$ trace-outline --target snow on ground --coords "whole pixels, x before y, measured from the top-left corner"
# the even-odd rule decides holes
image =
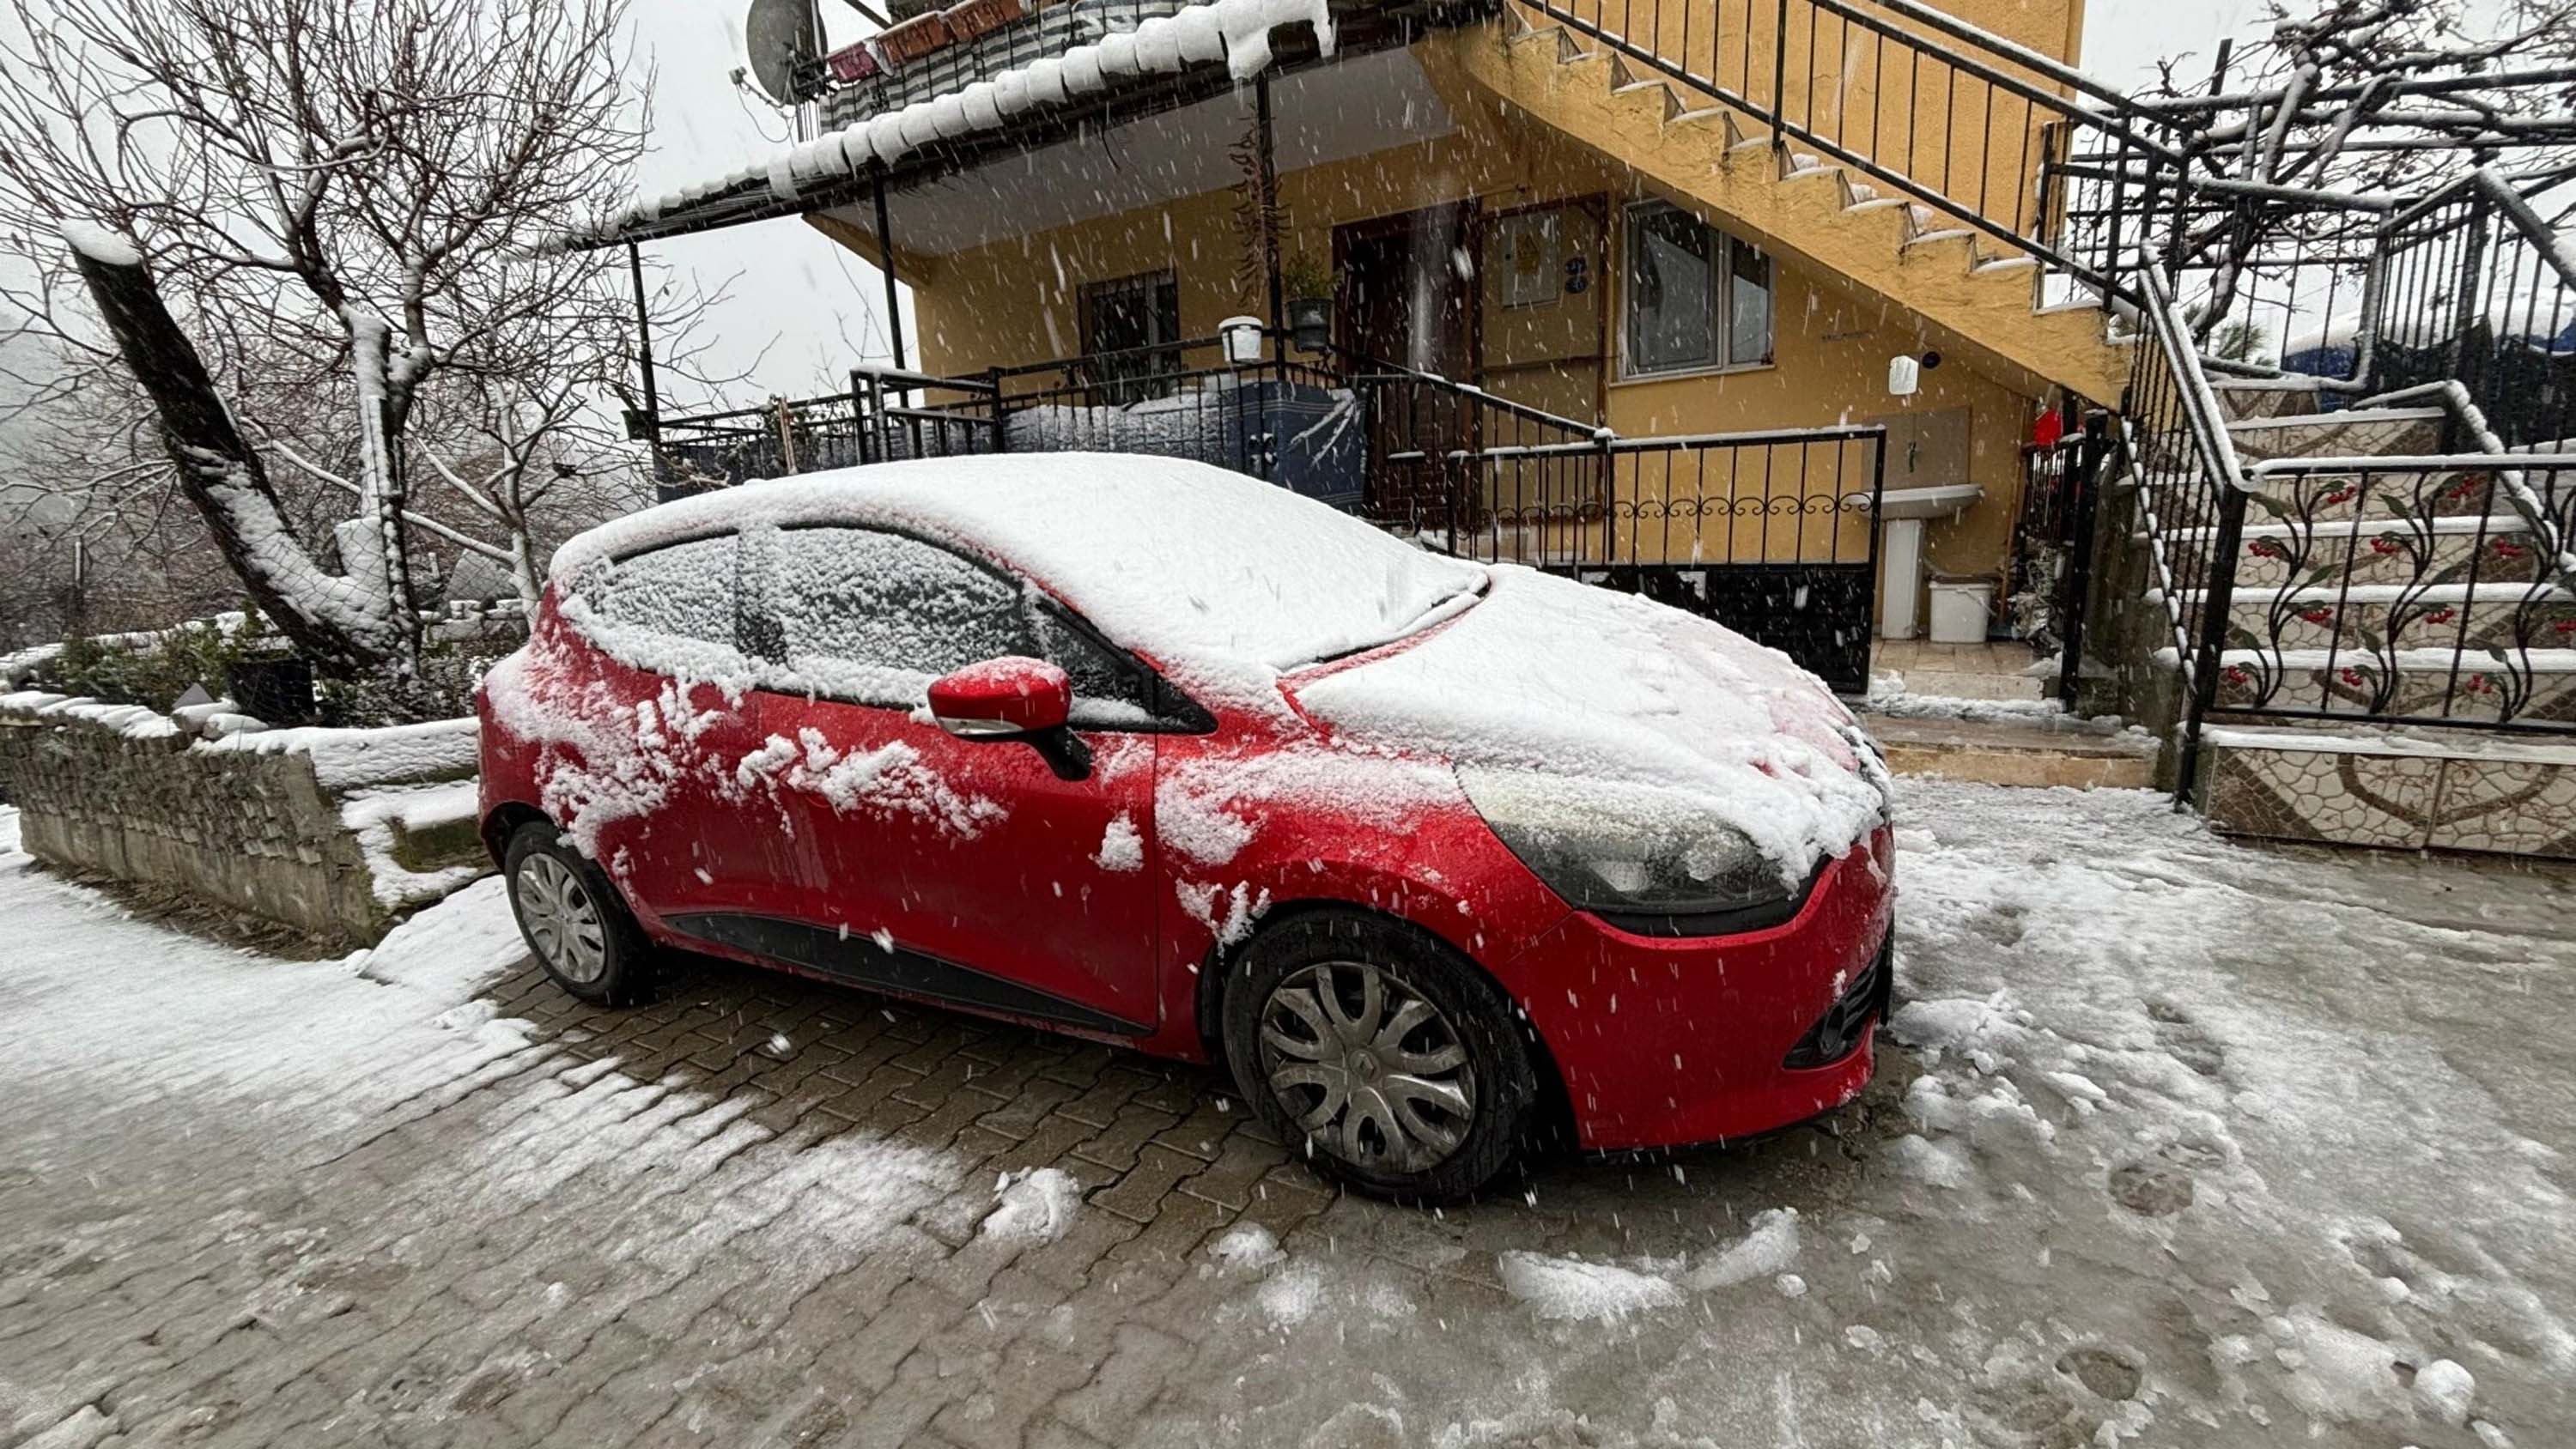
[[[1331,1334],[1377,1345],[1348,1356],[1379,1371],[1372,1411],[1402,1416],[1405,1443],[1692,1445],[2558,1445],[2576,1416],[2576,1223],[2565,1180],[2576,1139],[2575,875],[2564,869],[2255,848],[2223,842],[2146,792],[2025,791],[1906,780],[1900,801],[1900,1017],[1876,1088],[1828,1134],[1804,1129],[1750,1148],[1547,1167],[1522,1201],[1404,1219],[1345,1203],[1322,1241],[1291,1241],[1265,1286],[1303,1306],[1283,1353],[1319,1352]],[[1435,1284],[1423,1323],[1394,1348],[1358,1295],[1396,1282]],[[1462,1312],[1435,1286],[1463,1276],[1495,1285],[1501,1323]],[[1302,1395],[1247,1415],[1252,1438],[1331,1411]]]
[[[2312,1446],[2545,1449],[2576,1420],[2576,1227],[2566,1179],[2576,1140],[2576,871],[2236,846],[2147,793],[2022,791],[1909,780],[1900,794],[1899,1012],[1872,1091],[1825,1122],[1731,1150],[1550,1163],[1489,1202],[1432,1214],[1347,1198],[1278,1237],[1247,1221],[1207,1235],[1182,1290],[1144,1311],[1187,1352],[1187,1393],[1135,1418],[1132,1442],[1806,1446]],[[0,810],[0,907],[17,947],[0,979],[0,1015],[19,1025],[0,1075],[26,1133],[12,1152],[41,1167],[54,1105],[128,1102],[138,1161],[179,1133],[249,1131],[283,1157],[411,1113],[422,1095],[518,1068],[534,1028],[497,1019],[475,990],[519,953],[496,887],[473,886],[358,958],[308,965],[261,959],[178,936],[30,871]],[[820,1144],[751,1142],[742,1104],[674,1077],[630,1080],[612,1056],[555,1078],[419,1183],[425,1220],[462,1226],[537,1205],[576,1177],[638,1170],[630,1221],[687,1225],[675,1236],[601,1236],[609,1260],[658,1283],[738,1247],[739,1217],[766,1222],[760,1270],[803,1282],[908,1248],[878,1230],[944,1198],[989,1234],[1080,1235],[1097,1213],[1064,1173],[966,1181],[935,1153],[854,1133]],[[762,1153],[758,1187],[706,1196],[691,1165]]]
[[[119,1102],[139,1160],[149,1160],[164,1133],[187,1138],[202,1129],[266,1134],[283,1153],[353,1130],[381,1129],[444,1104],[447,1095],[527,1070],[552,1049],[533,1042],[526,1023],[500,1018],[476,994],[527,959],[499,877],[482,879],[402,923],[377,946],[334,961],[288,962],[222,946],[139,919],[96,893],[41,874],[18,848],[18,812],[0,806],[0,921],[7,921],[12,949],[0,974],[0,1019],[33,1026],[13,1032],[0,1079],[14,1121],[43,1123],[49,1101]],[[577,1174],[611,1163],[655,1166],[676,1185],[692,1156],[722,1161],[745,1144],[733,1121],[743,1108],[673,1081],[636,1082],[611,1057],[582,1069],[580,1090],[495,1129],[478,1152],[443,1175],[444,1210],[456,1219],[525,1208]],[[848,1138],[805,1152],[777,1179],[782,1189],[830,1179],[845,1247],[855,1252],[878,1222],[892,1222],[953,1187],[956,1175],[939,1156],[891,1143]],[[11,1143],[31,1161],[45,1157],[41,1131]]]

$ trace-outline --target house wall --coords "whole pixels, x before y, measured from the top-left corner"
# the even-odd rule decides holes
[[[1969,480],[1984,486],[1986,498],[1957,519],[1931,525],[1926,550],[1935,571],[1996,574],[2005,566],[2020,484],[2018,445],[2036,409],[2032,381],[1983,372],[1966,347],[1930,320],[1785,253],[1775,253],[1776,361],[1765,368],[1629,381],[1618,375],[1624,204],[1649,196],[1689,204],[1467,85],[1443,87],[1459,126],[1453,135],[1282,176],[1286,253],[1329,262],[1333,227],[1472,197],[1489,217],[1514,207],[1598,197],[1609,211],[1608,237],[1593,269],[1608,314],[1606,380],[1592,386],[1601,419],[1625,436],[1812,427],[1875,421],[1895,413],[1966,410]],[[1178,279],[1182,335],[1211,336],[1224,317],[1264,311],[1263,286],[1245,277],[1235,194],[1223,190],[948,255],[914,278],[924,366],[955,375],[1079,353],[1078,298],[1082,285],[1170,267]],[[1512,374],[1513,363],[1563,355],[1566,327],[1503,313],[1490,294],[1499,281],[1499,254],[1490,248],[1482,261],[1485,381],[1498,393],[1564,412],[1580,396],[1563,371]],[[1693,533],[1651,528],[1643,558],[1747,557],[1747,544],[1712,516]],[[1913,399],[1888,398],[1884,378],[1891,353],[1944,352]],[[1819,500],[1866,483],[1820,468],[1807,487]],[[1641,485],[1632,470],[1622,485],[1654,494],[1660,484],[1650,471]],[[1848,557],[1867,546],[1865,536],[1835,541]]]

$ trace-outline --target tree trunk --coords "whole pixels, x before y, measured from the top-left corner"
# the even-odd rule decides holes
[[[390,664],[396,677],[408,680],[418,674],[420,641],[418,610],[412,604],[411,569],[403,518],[408,504],[399,416],[388,386],[390,326],[351,307],[345,311],[351,340],[351,362],[360,412],[362,470],[359,521],[374,535],[364,560],[344,556],[343,562],[353,576],[375,578],[386,597],[396,602],[397,642]]]
[[[75,260],[128,367],[153,401],[183,493],[204,518],[223,557],[259,607],[300,651],[324,668],[352,674],[379,669],[400,650],[400,612],[372,579],[339,577],[323,569],[288,528],[262,461],[236,431],[198,352],[171,316],[141,260],[100,254],[106,247],[75,245]]]

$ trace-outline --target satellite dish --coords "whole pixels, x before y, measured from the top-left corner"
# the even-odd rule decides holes
[[[753,0],[745,21],[745,36],[751,73],[760,90],[777,105],[792,106],[812,98],[821,88],[818,24],[812,0]]]

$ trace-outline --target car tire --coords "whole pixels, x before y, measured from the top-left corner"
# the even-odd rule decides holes
[[[507,843],[503,863],[506,891],[524,939],[545,973],[568,993],[596,1005],[620,1007],[644,1003],[653,997],[654,974],[651,943],[598,865],[577,853],[551,822],[530,822],[517,828]]]
[[[1258,934],[1232,959],[1221,1009],[1225,1053],[1238,1086],[1259,1116],[1318,1171],[1364,1193],[1408,1204],[1443,1204],[1471,1197],[1512,1162],[1542,1101],[1536,1051],[1522,1017],[1502,990],[1474,964],[1434,938],[1384,918],[1340,910],[1298,914]]]

